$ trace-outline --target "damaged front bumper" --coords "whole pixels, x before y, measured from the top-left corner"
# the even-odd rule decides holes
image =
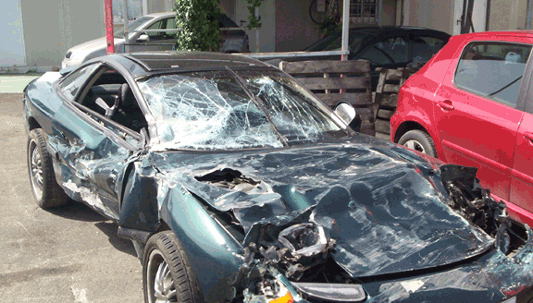
[[[249,276],[255,277],[243,292],[243,302],[252,303],[330,302],[454,302],[459,299],[463,302],[533,302],[533,289],[531,285],[531,276],[533,248],[530,237],[528,241],[514,257],[506,256],[496,248],[492,251],[472,260],[468,260],[468,264],[462,263],[435,269],[428,273],[413,272],[404,274],[403,277],[392,275],[362,279],[356,279],[346,283],[314,283],[290,281],[274,267],[257,264],[255,269],[249,272]],[[528,235],[531,236],[531,230],[528,228]]]

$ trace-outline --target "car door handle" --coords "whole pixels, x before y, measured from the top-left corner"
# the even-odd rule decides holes
[[[533,142],[533,133],[529,132],[525,132],[527,133],[524,133],[524,138],[525,138]]]
[[[443,110],[450,111],[454,109],[454,107],[452,103],[453,102],[449,100],[445,100],[443,101],[439,101],[438,103],[439,105]]]

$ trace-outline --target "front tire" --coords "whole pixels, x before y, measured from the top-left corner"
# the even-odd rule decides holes
[[[436,148],[432,139],[427,133],[421,130],[411,130],[402,135],[398,143],[399,144],[422,153],[427,154],[433,157],[437,158]]]
[[[198,288],[186,255],[179,241],[172,231],[163,231],[151,237],[146,244],[143,255],[143,287],[145,303],[160,303],[173,302],[190,303],[201,302]]]
[[[38,128],[30,131],[27,146],[27,162],[31,188],[36,201],[41,208],[45,209],[62,206],[66,204],[70,201],[68,197],[56,181],[51,155],[48,152],[45,132],[42,129]]]

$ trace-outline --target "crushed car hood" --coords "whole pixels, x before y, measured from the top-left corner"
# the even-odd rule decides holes
[[[331,254],[335,261],[353,277],[364,277],[431,268],[460,261],[480,254],[490,248],[494,242],[486,233],[463,218],[448,206],[448,197],[440,179],[440,172],[435,166],[412,153],[388,143],[381,143],[365,136],[358,136],[357,143],[347,142],[320,145],[315,147],[293,148],[263,151],[244,151],[220,153],[177,152],[151,153],[150,158],[158,169],[163,180],[159,195],[181,185],[218,211],[233,213],[236,222],[248,234],[257,226],[272,224],[277,225],[286,225],[304,213],[309,213],[309,220],[323,227],[330,238],[337,242]],[[245,242],[250,240],[247,234]]]

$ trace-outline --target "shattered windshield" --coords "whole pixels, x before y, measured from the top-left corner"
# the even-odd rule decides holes
[[[341,128],[342,122],[328,113],[328,109],[289,77],[275,71],[223,71],[198,72],[155,76],[139,83],[140,88],[156,121],[157,132],[163,146],[168,149],[198,149],[205,150],[277,147],[300,142],[317,142],[336,132],[344,133]]]

